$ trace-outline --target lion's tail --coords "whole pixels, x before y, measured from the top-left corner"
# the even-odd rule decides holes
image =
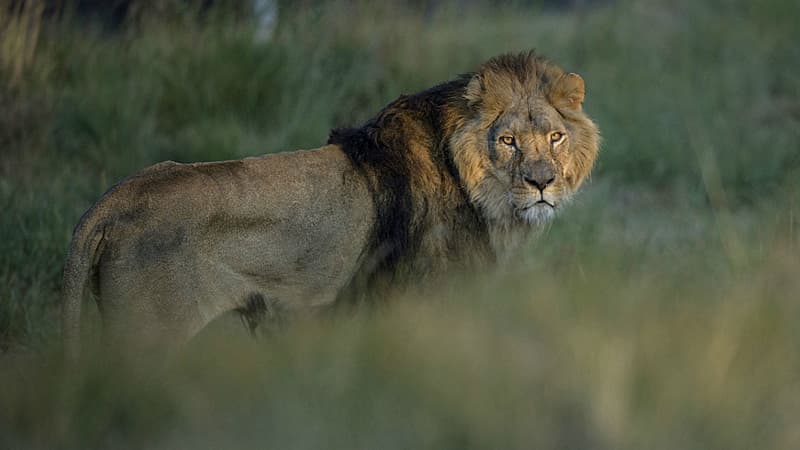
[[[96,225],[92,219],[92,210],[90,209],[81,219],[74,231],[64,269],[61,296],[62,318],[62,336],[66,361],[76,362],[80,353],[80,330],[81,308],[86,289],[96,261],[96,257],[103,235],[101,228]]]

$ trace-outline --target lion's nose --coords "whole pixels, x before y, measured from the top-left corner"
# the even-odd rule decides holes
[[[555,172],[551,163],[541,160],[537,160],[523,169],[523,178],[525,182],[535,187],[540,191],[544,191],[546,187],[553,183],[555,179]]]

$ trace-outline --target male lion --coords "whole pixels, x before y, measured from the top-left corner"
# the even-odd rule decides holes
[[[475,72],[413,95],[401,96],[361,127],[332,131],[328,144],[318,149],[266,155],[236,161],[184,164],[166,161],[148,168],[111,188],[81,219],[74,232],[64,273],[63,290],[63,333],[68,354],[77,356],[80,312],[85,286],[91,282],[106,329],[115,339],[154,341],[171,348],[185,341],[222,313],[239,310],[251,323],[267,312],[309,310],[349,299],[382,295],[396,286],[450,270],[468,268],[500,260],[563,207],[590,172],[599,147],[598,127],[583,113],[584,83],[580,76],[566,72],[531,52],[492,58]]]

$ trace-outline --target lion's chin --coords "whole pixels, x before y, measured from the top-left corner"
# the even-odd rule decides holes
[[[555,213],[555,205],[544,202],[538,202],[534,204],[517,210],[517,216],[523,221],[532,225],[540,225],[546,223],[554,217]]]

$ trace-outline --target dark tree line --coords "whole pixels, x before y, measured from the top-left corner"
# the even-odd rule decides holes
[[[80,20],[87,20],[100,23],[111,28],[117,28],[127,21],[145,15],[175,14],[188,11],[204,14],[213,9],[219,10],[244,18],[258,14],[266,8],[275,7],[282,11],[295,11],[318,7],[332,2],[329,0],[6,0],[7,8],[14,11],[35,5],[40,8],[44,17],[58,17],[68,14]],[[407,0],[398,3],[410,9],[430,14],[445,6],[454,6],[466,8],[485,6],[505,6],[534,7],[552,9],[568,9],[591,5],[610,0]],[[340,0],[336,3],[344,7],[358,7],[366,4],[364,0]]]

